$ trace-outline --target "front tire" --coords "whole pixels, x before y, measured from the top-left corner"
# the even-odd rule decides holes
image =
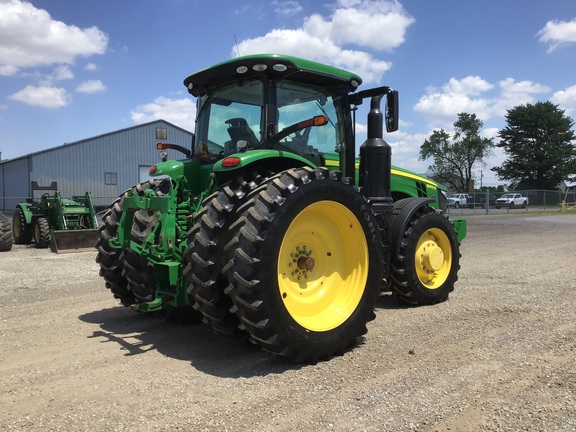
[[[47,219],[43,217],[39,217],[33,222],[33,226],[34,240],[37,248],[47,248],[50,242],[50,228]]]
[[[392,288],[402,302],[416,305],[432,305],[447,300],[458,278],[459,262],[460,258],[459,245],[456,232],[446,216],[430,207],[422,207],[412,218],[405,231],[398,247],[398,256],[394,261],[391,267]]]
[[[342,179],[341,173],[320,168],[315,170],[306,167],[286,171],[264,182],[238,211],[238,221],[230,228],[234,231],[233,240],[225,247],[231,260],[228,265],[231,284],[226,291],[232,298],[234,305],[232,309],[253,342],[258,343],[266,350],[299,362],[313,363],[342,353],[356,343],[358,337],[366,333],[366,323],[375,318],[374,308],[382,280],[382,256],[375,219],[363,196],[355,190],[351,179]]]

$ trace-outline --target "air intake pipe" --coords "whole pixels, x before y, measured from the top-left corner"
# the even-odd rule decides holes
[[[360,161],[359,184],[363,189],[363,193],[373,206],[373,210],[378,213],[392,207],[391,188],[391,147],[383,138],[383,115],[380,109],[380,104],[383,94],[371,97],[371,107],[368,117],[368,129],[367,138],[360,148]]]

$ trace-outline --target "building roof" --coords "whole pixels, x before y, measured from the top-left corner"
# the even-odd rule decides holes
[[[175,125],[163,119],[159,119],[148,122],[106,133],[87,138],[53,147],[42,150],[17,157],[16,158],[0,160],[0,164],[11,162],[29,157],[35,155],[45,153],[51,151],[58,150],[63,148],[80,144],[85,142],[128,131],[152,125],[157,123],[160,124],[164,124],[170,127],[178,129],[186,133],[192,134],[192,132]]]

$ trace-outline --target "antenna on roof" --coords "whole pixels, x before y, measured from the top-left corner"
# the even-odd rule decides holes
[[[237,41],[236,36],[237,35],[233,34],[236,48],[237,49],[237,53],[238,57],[240,57],[240,53],[239,48]]]

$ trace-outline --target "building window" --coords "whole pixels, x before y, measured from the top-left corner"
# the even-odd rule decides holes
[[[165,128],[156,128],[156,139],[159,140],[167,140],[167,129]]]
[[[117,173],[115,172],[105,172],[105,184],[108,185],[117,185]]]

